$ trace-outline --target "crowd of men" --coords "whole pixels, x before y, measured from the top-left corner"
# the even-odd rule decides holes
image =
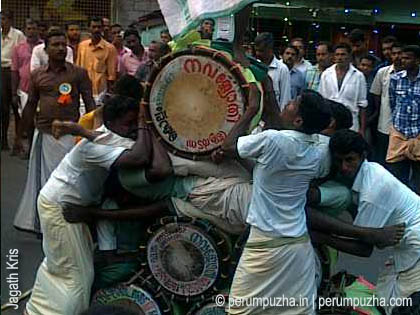
[[[251,82],[247,109],[210,161],[191,163],[170,155],[154,137],[145,121],[144,108],[139,106],[143,91],[141,83],[147,81],[154,64],[173,47],[169,31],[162,31],[160,39],[152,42],[146,49],[137,30],[110,23],[106,18],[91,18],[88,23],[90,35],[82,41],[79,23],[68,23],[64,33],[59,26],[51,26],[45,35],[40,36],[40,23],[27,19],[24,34],[12,27],[13,15],[11,11],[2,11],[2,150],[9,150],[7,135],[11,108],[14,114],[16,130],[12,151],[13,155],[27,156],[22,143],[26,136],[30,145],[28,179],[14,222],[17,228],[43,234],[43,249],[46,257],[39,268],[32,295],[24,311],[28,314],[79,314],[88,308],[93,280],[93,245],[88,226],[82,222],[95,220],[100,230],[98,242],[100,250],[115,250],[112,222],[116,220],[136,220],[168,214],[169,209],[161,199],[180,198],[210,216],[215,216],[240,230],[246,225],[250,226],[250,234],[234,277],[230,295],[238,299],[257,297],[307,297],[308,304],[291,307],[263,309],[257,305],[232,305],[229,314],[315,314],[314,297],[317,293],[315,254],[313,244],[326,244],[358,256],[370,256],[373,247],[394,246],[394,259],[388,280],[378,283],[379,294],[385,298],[411,297],[413,306],[386,310],[389,314],[418,314],[420,310],[420,112],[420,46],[402,45],[395,37],[385,37],[382,42],[382,60],[368,53],[364,32],[356,29],[349,34],[349,43],[319,42],[316,49],[316,65],[306,60],[305,41],[294,37],[279,57],[274,54],[274,39],[270,33],[261,33],[255,39],[255,57],[267,67],[268,77],[259,85]],[[113,172],[119,180],[122,189],[142,200],[142,207],[107,211],[100,210],[107,179]],[[215,22],[206,18],[197,30],[203,40],[212,40]],[[260,107],[261,99],[264,103],[262,131],[249,134],[249,128]],[[354,203],[353,226],[334,218],[340,211],[350,209]],[[177,173],[177,164],[188,164],[188,175]],[[321,208],[334,209],[334,215],[322,214]],[[85,138],[75,145],[74,135]]]

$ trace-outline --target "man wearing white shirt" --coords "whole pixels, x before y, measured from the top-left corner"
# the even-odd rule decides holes
[[[291,98],[290,76],[289,71],[286,65],[276,58],[273,52],[273,38],[271,33],[262,33],[256,37],[255,40],[256,57],[269,67],[268,73],[271,78],[273,82],[273,86],[277,103],[280,109],[281,110],[287,105]]]
[[[351,129],[360,132],[364,137],[366,126],[366,108],[368,104],[367,99],[367,88],[365,76],[351,64],[351,47],[345,43],[340,43],[335,48],[335,64],[324,71],[321,76],[320,87],[319,91],[321,95],[328,99],[341,103],[347,107],[352,112],[353,120],[353,125]]]
[[[349,130],[342,130],[334,134],[329,145],[334,164],[336,165],[339,173],[352,182],[352,189],[357,206],[357,215],[353,224],[364,227],[379,228],[396,224],[405,224],[405,231],[400,243],[393,247],[392,259],[386,263],[384,271],[379,277],[376,289],[377,296],[386,300],[388,307],[385,308],[387,315],[420,314],[420,197],[412,191],[378,163],[366,161],[368,146],[360,134]],[[410,297],[412,305],[404,305],[393,309],[391,300]]]
[[[48,54],[46,53],[45,46],[45,42],[34,47],[32,54],[30,65],[30,70],[31,72],[38,68],[42,67],[40,66],[48,65]],[[74,59],[73,51],[71,47],[67,46],[67,50],[66,61],[73,64]]]
[[[377,143],[375,149],[375,157],[378,162],[385,166],[385,159],[388,147],[390,127],[392,126],[392,117],[389,99],[389,84],[391,75],[402,70],[401,58],[402,46],[400,43],[396,42],[392,44],[391,53],[391,59],[393,63],[392,65],[384,67],[378,70],[371,87],[370,92],[374,95],[375,111],[377,116],[379,113]]]

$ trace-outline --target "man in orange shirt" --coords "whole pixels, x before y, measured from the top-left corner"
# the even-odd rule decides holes
[[[106,41],[102,37],[103,27],[103,23],[101,18],[94,17],[90,19],[89,24],[91,34],[91,38],[80,43],[78,48],[76,64],[84,68],[88,71],[89,77],[92,82],[93,94],[96,101],[100,95],[108,91],[112,92],[113,84],[116,79],[117,52],[114,46]]]

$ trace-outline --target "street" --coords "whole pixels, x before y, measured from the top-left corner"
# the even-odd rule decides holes
[[[1,304],[8,303],[10,295],[15,294],[10,289],[6,279],[12,272],[18,273],[19,285],[19,290],[23,293],[32,287],[35,277],[37,269],[43,256],[42,252],[41,241],[33,235],[23,232],[17,231],[13,226],[13,220],[15,212],[25,184],[27,162],[15,157],[10,157],[9,152],[1,152],[1,211],[2,227],[1,231],[2,245],[1,253],[2,257],[2,265]],[[369,281],[376,283],[378,272],[382,268],[383,262],[388,256],[387,251],[376,252],[368,259],[364,259],[349,255],[341,254],[336,270],[337,272],[344,269],[353,274],[357,275],[361,274]],[[8,258],[6,257],[11,249],[19,249],[18,260],[18,270],[7,270],[6,262]],[[21,314],[26,300],[19,304],[19,310],[8,309],[4,314]]]

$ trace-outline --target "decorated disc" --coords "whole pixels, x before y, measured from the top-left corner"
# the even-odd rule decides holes
[[[59,90],[60,94],[65,95],[67,95],[71,93],[72,89],[72,87],[70,83],[62,83],[61,85],[60,83]]]
[[[227,307],[228,295],[223,295],[223,300],[222,299],[218,299],[216,304],[215,298],[220,298],[223,294],[219,294],[217,297],[215,296],[203,302],[196,303],[189,311],[186,315],[225,315],[227,314],[225,308]]]
[[[209,154],[221,145],[232,128],[238,121],[245,111],[246,98],[243,89],[245,82],[239,69],[222,54],[214,50],[202,48],[184,52],[175,56],[169,55],[161,62],[161,66],[152,73],[149,89],[146,93],[146,101],[150,118],[158,135],[174,154],[195,158]]]
[[[127,286],[123,285],[113,287],[100,290],[95,294],[92,300],[92,304],[98,304],[105,305],[109,304],[116,305],[121,305],[137,314],[146,315],[157,315],[166,314],[165,310],[168,307],[161,308],[157,299],[144,289],[134,285]]]

